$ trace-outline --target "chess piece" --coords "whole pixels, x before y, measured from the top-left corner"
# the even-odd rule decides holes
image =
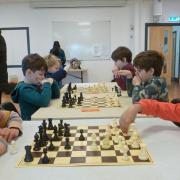
[[[142,144],[140,144],[141,149],[139,154],[138,157],[139,159],[144,161],[148,160],[148,156],[146,150],[146,146],[143,142]]]
[[[80,92],[80,98],[82,102],[83,100],[83,94],[84,93]]]
[[[91,150],[93,151],[97,151],[98,149],[98,147],[96,141],[96,134],[94,132],[91,137],[92,139]]]
[[[47,155],[47,148],[45,148],[43,149],[44,157],[42,159],[42,163],[44,164],[48,164],[49,163],[49,159]]]
[[[123,150],[123,157],[121,158],[125,161],[128,161],[129,160],[129,156],[127,154],[128,150],[128,146],[126,145],[124,145]]]
[[[79,141],[85,141],[85,138],[83,134],[83,129],[80,129],[80,134]]]
[[[26,147],[25,145],[25,152],[26,150],[24,161],[27,162],[32,162],[33,161],[33,157],[31,151],[31,146],[27,145]]]
[[[57,127],[58,126],[54,125],[54,134],[53,141],[59,141],[60,140],[58,136]]]
[[[60,119],[60,123],[57,125],[60,127],[63,129],[64,129],[63,123],[63,119]]]
[[[55,147],[52,142],[52,137],[50,140],[50,144],[48,148],[49,151],[53,151],[55,148]]]
[[[48,130],[53,130],[52,118],[48,118]]]
[[[107,134],[106,134],[104,139],[102,141],[102,148],[105,149],[110,149],[111,146],[110,143],[109,135]]]
[[[17,149],[16,142],[13,140],[12,139],[10,146],[10,154],[16,154],[17,153]]]
[[[36,139],[34,140],[35,142],[33,150],[35,151],[39,151],[41,148],[39,140],[39,135],[36,133],[34,137]]]
[[[71,146],[69,142],[69,138],[67,137],[66,136],[64,149],[68,150],[71,149]]]

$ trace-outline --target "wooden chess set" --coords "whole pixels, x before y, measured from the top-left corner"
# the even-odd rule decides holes
[[[108,93],[102,93],[104,92],[103,90],[101,94],[99,94],[99,92],[100,91],[95,91],[98,92],[97,94],[89,94],[91,93],[86,94],[86,91],[82,92],[78,92],[76,91],[77,89],[76,84],[73,88],[70,82],[67,88],[67,90],[61,98],[61,107],[64,108],[98,108],[115,107],[119,107],[121,106],[119,98],[119,96],[121,96],[120,92],[117,86],[114,87],[112,92],[107,94]],[[99,86],[102,87],[100,85],[96,85],[98,88]],[[102,88],[99,89],[102,90]],[[108,87],[104,88],[105,89]],[[87,89],[89,89],[88,87]],[[97,88],[95,89],[97,90]]]
[[[136,130],[134,124],[131,125],[127,134],[123,134],[118,125],[116,121],[113,121],[112,125],[92,126],[71,126],[65,122],[64,125],[62,119],[58,126],[52,124],[52,119],[48,119],[48,125],[44,119],[42,125],[39,126],[39,130],[34,136],[34,142],[30,145],[25,146],[25,153],[17,164],[17,167],[21,167],[44,166],[44,167],[51,166],[103,166],[114,165],[118,166],[125,165],[139,165],[144,164],[149,165],[153,163],[153,161],[148,151],[146,146],[143,142]]]

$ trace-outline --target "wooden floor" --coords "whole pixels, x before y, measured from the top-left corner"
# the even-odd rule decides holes
[[[169,99],[170,101],[175,98],[180,98],[180,84],[177,82],[172,82],[172,84],[169,88],[168,86],[169,95]],[[10,95],[3,94],[2,97],[2,101],[1,99],[2,102],[11,101],[12,103],[11,97],[10,99]],[[19,111],[19,107],[18,104],[15,104],[15,105]]]

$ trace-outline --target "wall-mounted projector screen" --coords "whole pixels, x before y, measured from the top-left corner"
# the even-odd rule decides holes
[[[53,41],[59,41],[62,49],[65,51],[66,56],[67,60],[69,60],[73,58],[77,58],[80,60],[103,60],[110,59],[110,43],[111,39],[110,37],[111,33],[110,32],[110,28],[111,26],[110,21],[82,22],[66,22],[62,21],[64,22],[52,22],[53,37]]]

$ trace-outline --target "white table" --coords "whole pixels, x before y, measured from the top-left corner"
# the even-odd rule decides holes
[[[16,180],[50,180],[48,179],[57,180],[99,180],[99,179],[106,180],[126,180],[179,180],[180,178],[179,162],[180,158],[180,129],[172,124],[171,122],[167,122],[159,119],[153,118],[149,119],[141,118],[136,120],[137,124],[136,126],[140,134],[144,141],[147,145],[148,149],[151,154],[154,161],[153,165],[116,166],[108,166],[76,167],[54,167],[42,168],[44,167],[19,168],[15,167],[17,160],[21,159],[23,150],[25,145],[31,144],[34,134],[37,130],[37,126],[41,123],[36,121],[24,122],[24,135],[17,140],[18,153],[14,155],[9,154],[9,152],[1,157],[0,158],[0,179],[3,180],[7,179]],[[97,119],[93,120],[88,120],[80,121],[76,120],[70,121],[71,125],[85,124],[90,125],[102,124],[106,124],[111,120],[102,120]]]
[[[81,119],[90,118],[88,119],[97,118],[118,118],[132,103],[132,99],[129,97],[128,96],[126,91],[122,91],[122,96],[119,97],[121,105],[121,107],[105,108],[94,108],[99,110],[100,111],[87,112],[89,111],[83,112],[82,113],[82,108],[62,108],[60,104],[61,102],[61,100],[59,99],[51,100],[50,105],[47,107],[45,107],[41,108],[34,113],[31,118],[33,120],[49,118],[58,119],[60,118],[65,119]],[[87,87],[90,85],[96,85],[99,83],[86,83],[80,84],[82,83],[76,83],[77,87]],[[113,87],[117,84],[116,83],[112,83],[108,82],[110,83],[104,83],[108,86]],[[61,94],[62,94],[66,91],[67,87],[67,85],[61,89]],[[72,84],[72,88],[74,85],[75,84]],[[140,115],[141,117],[143,116],[141,115]]]

